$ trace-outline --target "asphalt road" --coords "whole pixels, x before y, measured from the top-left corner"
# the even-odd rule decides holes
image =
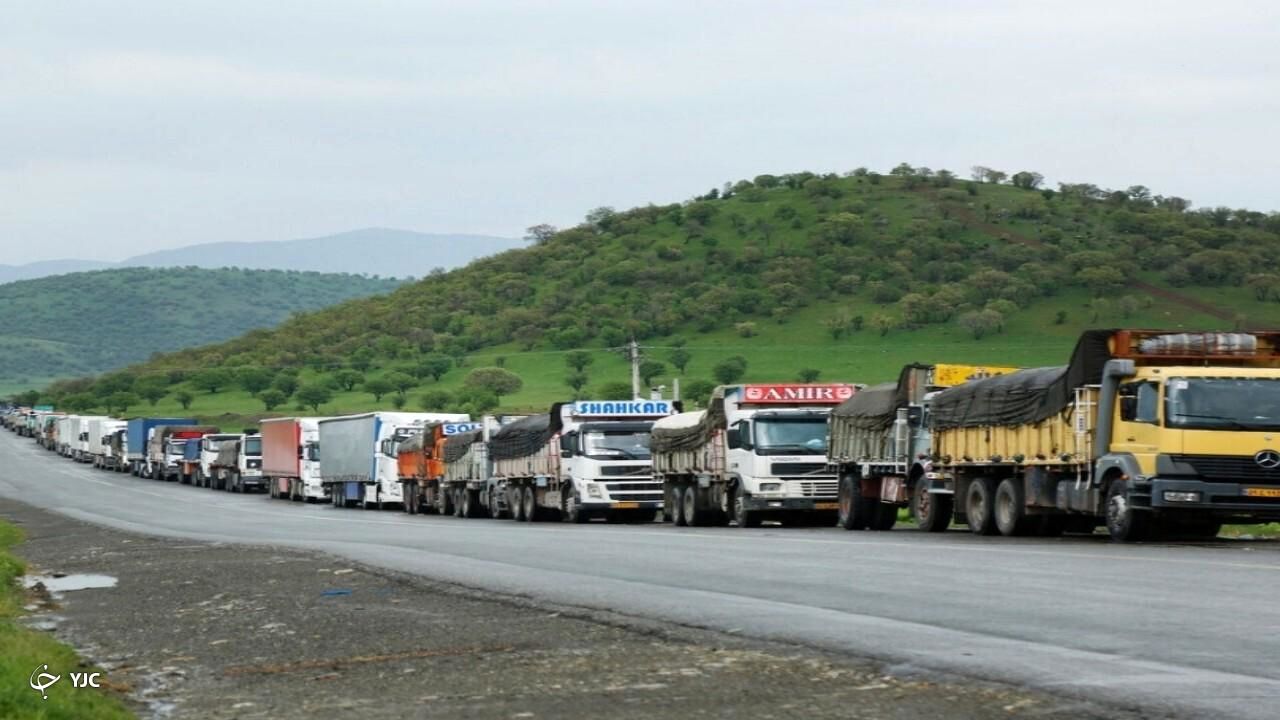
[[[462,585],[878,658],[901,669],[948,671],[1141,709],[1147,716],[1274,718],[1280,698],[1280,623],[1275,608],[1280,592],[1280,543],[1229,541],[1188,545],[1112,545],[1103,538],[1026,539],[976,538],[960,531],[937,537],[908,530],[885,533],[848,533],[832,529],[678,529],[667,526],[579,526],[445,518],[332,508],[228,494],[102,472],[58,458],[9,433],[0,433],[0,494],[90,522],[140,532],[185,538],[304,547]]]

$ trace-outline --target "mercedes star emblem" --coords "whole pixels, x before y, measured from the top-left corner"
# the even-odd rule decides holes
[[[1261,467],[1268,470],[1280,467],[1280,452],[1268,449],[1258,452],[1254,457],[1256,463]]]

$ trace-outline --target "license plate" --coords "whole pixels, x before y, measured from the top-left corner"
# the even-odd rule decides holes
[[[611,506],[615,509],[638,509],[640,506],[638,502],[616,502]]]
[[[839,506],[838,502],[815,502],[813,508],[815,510],[838,510]]]
[[[1280,488],[1245,488],[1243,492],[1244,496],[1255,497],[1280,498]]]

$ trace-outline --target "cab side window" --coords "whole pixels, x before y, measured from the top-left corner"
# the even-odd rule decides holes
[[[1122,385],[1119,389],[1121,420],[1154,424],[1158,423],[1159,393],[1159,384],[1154,382],[1135,382]]]

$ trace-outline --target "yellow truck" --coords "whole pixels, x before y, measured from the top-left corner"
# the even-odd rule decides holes
[[[1136,541],[1156,533],[1215,537],[1224,522],[1264,522],[1280,520],[1280,332],[1189,333],[1140,330],[1087,330],[1080,339],[1068,366],[1032,369],[968,382],[936,394],[929,404],[928,423],[932,437],[930,488],[955,497],[954,516],[978,535],[1058,534],[1070,523],[1105,524],[1113,540]]]
[[[889,530],[895,525],[900,508],[908,505],[920,528],[935,532],[948,528],[953,514],[952,490],[931,481],[938,476],[932,470],[931,436],[927,421],[928,400],[939,391],[975,380],[1016,372],[1017,367],[946,364],[912,364],[903,368],[897,381],[865,387],[831,411],[828,426],[828,456],[838,478],[838,526],[848,530]]]

